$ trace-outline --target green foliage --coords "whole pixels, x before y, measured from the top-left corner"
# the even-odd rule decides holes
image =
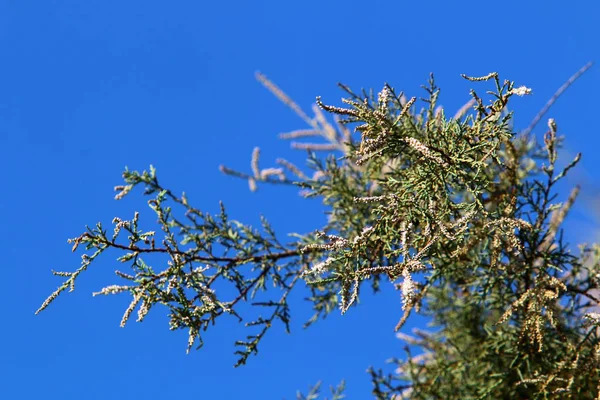
[[[76,278],[104,251],[112,247],[124,253],[118,260],[131,265],[130,273],[115,271],[127,284],[107,286],[96,294],[129,293],[133,298],[123,317],[122,327],[137,308],[138,322],[158,303],[169,308],[170,328],[189,330],[188,351],[220,316],[228,314],[246,322],[250,334],[237,342],[238,365],[245,363],[277,319],[289,330],[290,308],[287,299],[291,290],[303,281],[311,292],[307,299],[315,312],[307,326],[340,307],[342,314],[358,301],[364,283],[377,291],[387,279],[402,293],[402,311],[396,330],[400,330],[414,310],[430,318],[432,331],[416,330],[412,335],[398,333],[405,344],[406,358],[393,360],[394,373],[370,368],[374,396],[379,399],[598,398],[600,372],[599,315],[590,311],[598,302],[597,288],[600,280],[600,247],[583,245],[579,256],[574,256],[563,242],[560,226],[580,190],[575,187],[564,203],[556,202],[556,184],[580,161],[580,153],[563,168],[557,166],[561,141],[556,124],[551,118],[542,144],[529,132],[515,133],[508,105],[513,97],[531,93],[494,73],[478,78],[462,76],[477,85],[492,85],[484,98],[472,89],[470,101],[451,118],[437,104],[440,91],[431,77],[425,89],[424,109],[416,111],[416,97],[409,99],[386,84],[379,94],[347,92],[346,108],[327,105],[318,98],[312,119],[262,74],[257,78],[311,127],[281,135],[285,139],[322,138],[326,143],[293,142],[292,147],[307,151],[310,176],[285,159],[276,160],[281,168],[259,168],[259,148],[253,151],[250,174],[221,167],[222,172],[247,180],[252,191],[264,183],[298,185],[305,197],[321,198],[329,218],[325,226],[284,245],[263,217],[261,231],[229,218],[222,203],[220,214],[210,215],[190,206],[184,194],[179,197],[159,184],[155,171],[124,171],[125,185],[116,187],[118,200],[139,186],[143,186],[164,235],[157,245],[155,231],[144,232],[138,225],[138,213],[128,222],[115,217],[113,234],[110,238],[100,224],[72,240],[74,252],[81,244],[94,253],[82,256],[82,266],[74,272],[53,272],[68,279],[39,307],[42,311],[65,289],[73,290]],[[152,254],[167,254],[167,265],[156,270],[141,259]],[[317,157],[317,151],[338,151],[337,156]],[[342,398],[343,384],[331,392],[336,399]],[[318,398],[318,384],[304,398]],[[335,123],[328,122],[321,109],[333,114]],[[184,218],[176,217],[172,206],[184,211]],[[361,135],[359,141],[353,137],[349,124]]]
[[[319,399],[321,382],[318,383],[311,387],[308,392],[306,396],[299,392],[297,394],[297,400],[314,400]],[[343,393],[345,389],[345,382],[343,381],[336,387],[330,387],[331,395],[332,395],[331,400],[341,400],[345,398],[345,396]],[[327,396],[324,400],[328,400]]]

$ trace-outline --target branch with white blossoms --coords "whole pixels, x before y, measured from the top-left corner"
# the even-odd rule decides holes
[[[145,194],[156,194],[155,198],[149,200],[148,205],[157,217],[159,226],[164,233],[161,243],[157,243],[155,230],[144,231],[139,228],[140,213],[136,211],[132,220],[113,219],[114,229],[110,238],[100,222],[69,243],[74,243],[71,251],[75,251],[81,246],[97,250],[91,255],[83,254],[81,267],[74,272],[58,272],[54,274],[68,279],[45,300],[36,313],[45,309],[66,289],[74,290],[76,280],[102,252],[110,248],[123,252],[118,261],[131,264],[132,274],[115,271],[117,276],[128,281],[128,285],[111,284],[94,293],[94,296],[130,293],[132,300],[122,316],[120,324],[123,328],[137,308],[137,321],[141,322],[155,304],[169,308],[170,329],[187,329],[189,333],[188,351],[195,342],[203,343],[201,334],[221,316],[226,314],[236,316],[241,322],[244,318],[238,312],[239,304],[249,298],[256,298],[253,307],[267,308],[271,311],[270,318],[251,317],[248,327],[260,328],[259,333],[252,341],[238,341],[238,365],[244,364],[251,353],[256,353],[258,344],[277,318],[289,329],[289,307],[286,296],[297,281],[305,265],[324,251],[316,248],[306,249],[306,241],[286,246],[280,243],[266,219],[262,218],[262,233],[251,227],[229,219],[222,204],[220,214],[213,216],[190,206],[185,196],[178,197],[158,183],[155,170],[152,166],[149,172],[125,171],[123,175],[127,186],[116,186],[119,200],[139,184],[145,187]],[[141,257],[154,255],[169,256],[164,268],[158,272]],[[232,285],[237,295],[219,295],[214,287],[225,283]],[[274,301],[269,294],[259,296],[270,282],[279,293]],[[185,219],[177,217],[169,202],[182,207]],[[119,240],[124,233],[128,236],[126,241]]]

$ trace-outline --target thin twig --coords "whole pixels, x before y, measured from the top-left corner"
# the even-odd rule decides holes
[[[300,118],[304,120],[307,124],[315,129],[318,129],[316,122],[309,117],[288,95],[270,80],[263,74],[257,71],[255,74],[257,80],[262,84],[281,101],[296,113]]]
[[[590,61],[585,65],[578,71],[573,75],[560,87],[546,104],[535,117],[527,128],[523,133],[525,135],[529,134],[535,127],[552,106],[558,99],[567,88],[571,85],[593,65],[593,62]]]

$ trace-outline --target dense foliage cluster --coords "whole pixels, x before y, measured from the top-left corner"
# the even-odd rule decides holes
[[[379,289],[382,280],[390,280],[401,293],[403,312],[395,329],[399,330],[413,311],[430,317],[432,330],[398,334],[406,342],[406,357],[393,360],[397,367],[392,374],[370,368],[374,396],[379,399],[563,398],[592,399],[600,395],[600,343],[597,336],[600,316],[590,309],[598,303],[597,289],[600,282],[600,247],[583,245],[576,257],[563,242],[560,226],[578,194],[577,186],[564,202],[556,202],[556,184],[580,161],[580,154],[559,169],[556,155],[561,143],[556,122],[550,118],[543,141],[537,141],[530,130],[517,134],[508,105],[512,97],[531,93],[494,73],[478,78],[463,76],[475,85],[492,85],[484,97],[472,89],[470,101],[450,118],[437,103],[440,91],[431,77],[425,88],[424,109],[417,111],[417,98],[407,98],[387,84],[379,93],[356,93],[341,85],[348,95],[342,107],[327,105],[318,98],[311,118],[262,74],[257,78],[306,122],[309,128],[281,135],[285,139],[315,138],[322,142],[292,142],[293,147],[308,152],[308,173],[282,158],[277,168],[259,168],[259,148],[253,151],[250,173],[220,167],[223,172],[247,180],[252,190],[264,183],[299,185],[304,196],[321,198],[329,217],[326,226],[284,245],[264,218],[261,231],[229,218],[222,204],[219,215],[210,215],[190,205],[184,193],[180,197],[160,184],[155,171],[124,171],[125,185],[115,187],[118,200],[140,185],[151,198],[147,203],[156,214],[164,235],[140,229],[137,212],[132,220],[114,219],[112,236],[100,223],[73,240],[73,251],[83,245],[89,252],[83,255],[81,267],[73,272],[53,272],[67,279],[42,305],[38,312],[47,307],[62,291],[74,289],[76,280],[104,250],[115,248],[123,252],[118,261],[131,264],[129,272],[115,271],[124,283],[107,286],[95,294],[130,293],[132,300],[121,321],[123,326],[136,309],[138,322],[157,304],[169,308],[170,328],[189,330],[188,349],[202,342],[202,333],[225,313],[246,321],[254,308],[262,309],[261,315],[245,323],[251,333],[237,343],[238,365],[245,363],[277,319],[289,330],[289,293],[302,282],[308,285],[314,315],[306,326],[338,308],[344,313],[357,302],[363,284]],[[170,261],[157,270],[142,259],[156,253],[168,255]],[[332,390],[334,398],[342,398],[343,385]],[[334,122],[329,122],[322,110],[334,115]],[[305,398],[315,399],[317,386]],[[180,218],[172,207],[185,211]],[[323,151],[332,153],[325,157],[316,156]]]

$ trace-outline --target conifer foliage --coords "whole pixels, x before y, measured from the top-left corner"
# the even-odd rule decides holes
[[[124,184],[116,187],[118,201],[139,186],[150,199],[147,206],[156,214],[162,233],[142,230],[137,211],[131,221],[114,217],[111,235],[100,223],[70,241],[73,251],[85,246],[81,266],[73,272],[52,272],[65,280],[37,311],[43,311],[62,291],[72,291],[79,276],[107,249],[117,249],[128,269],[115,272],[121,282],[104,287],[94,295],[128,293],[132,299],[122,318],[123,327],[135,311],[139,322],[158,304],[168,308],[170,329],[185,329],[189,334],[188,349],[202,346],[202,334],[226,313],[244,322],[248,333],[236,343],[237,365],[245,364],[272,327],[282,325],[289,331],[290,315],[289,292],[302,285],[309,287],[308,301],[314,312],[306,327],[339,308],[342,313],[351,312],[365,284],[377,290],[387,281],[401,294],[401,304],[390,304],[390,312],[398,312],[398,324],[394,328],[405,345],[406,355],[393,360],[394,372],[369,368],[376,399],[469,399],[600,398],[600,315],[592,311],[600,300],[600,246],[581,245],[578,256],[563,242],[561,224],[580,192],[577,186],[559,203],[556,186],[581,159],[557,160],[562,140],[556,121],[549,119],[541,142],[531,133],[547,107],[525,132],[514,130],[509,104],[515,96],[529,95],[532,90],[492,73],[483,77],[462,76],[472,83],[471,99],[451,117],[438,104],[439,90],[431,74],[422,99],[410,98],[386,84],[378,94],[364,91],[359,94],[340,84],[347,95],[340,107],[317,98],[312,118],[261,73],[257,77],[267,88],[304,120],[308,128],[280,135],[292,142],[292,146],[309,154],[305,170],[282,158],[274,168],[260,168],[260,149],[253,151],[249,173],[221,167],[222,172],[247,180],[251,191],[263,184],[297,185],[304,196],[321,198],[329,218],[326,225],[285,244],[263,217],[261,230],[229,218],[223,203],[219,214],[212,215],[192,206],[183,192],[180,197],[159,183],[155,168],[143,172],[124,170]],[[412,313],[421,313],[431,320],[431,330],[400,331]],[[155,253],[169,257],[165,265],[155,268],[144,260]],[[320,388],[316,386],[299,399],[316,399]],[[344,384],[332,389],[333,398],[342,399]],[[589,68],[586,64],[561,91]]]

